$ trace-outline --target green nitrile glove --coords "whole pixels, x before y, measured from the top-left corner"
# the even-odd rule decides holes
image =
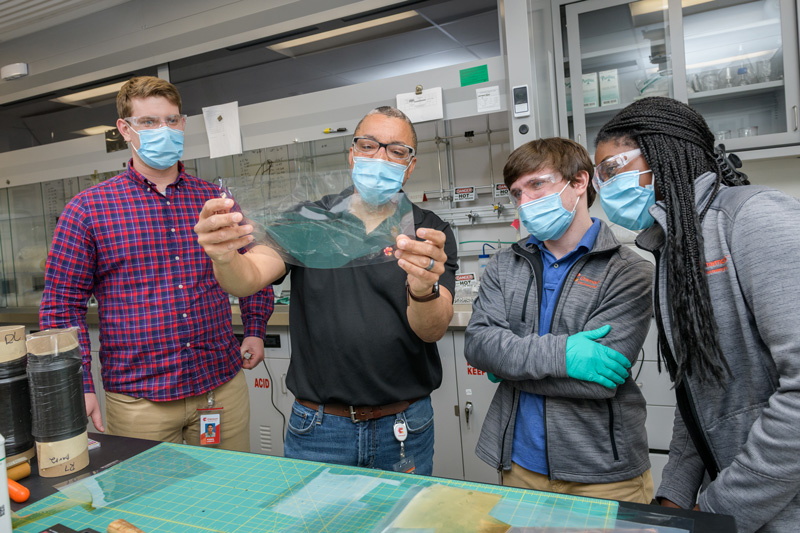
[[[595,330],[578,333],[567,338],[566,349],[566,367],[568,376],[577,379],[594,382],[613,389],[618,385],[623,383],[629,375],[627,370],[631,365],[630,361],[623,355],[612,349],[594,341],[603,337],[611,331],[611,325],[606,325]]]
[[[492,373],[488,372],[487,371],[487,376],[489,380],[493,383],[498,383],[504,380],[503,379],[503,378],[498,377]]]

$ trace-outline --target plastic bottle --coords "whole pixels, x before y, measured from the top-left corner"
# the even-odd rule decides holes
[[[496,249],[492,245],[488,243],[484,243],[482,250],[482,252],[478,257],[479,267],[479,271],[478,278],[480,279],[485,271],[485,269],[490,259],[490,255],[486,253],[486,245],[493,249]]]

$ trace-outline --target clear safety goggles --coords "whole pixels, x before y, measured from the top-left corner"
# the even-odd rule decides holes
[[[595,190],[599,191],[601,187],[610,181],[627,165],[632,161],[641,155],[641,149],[639,148],[617,154],[606,159],[599,164],[595,166],[593,179],[593,183]]]
[[[173,114],[165,117],[153,116],[136,116],[128,117],[123,119],[131,126],[147,130],[159,128],[163,124],[173,129],[182,129],[187,118],[187,114]]]
[[[561,180],[561,177],[554,174],[546,174],[527,178],[523,178],[514,183],[510,190],[510,195],[515,201],[519,202],[523,194],[525,194],[530,197],[534,196],[544,190],[547,185],[556,183]]]

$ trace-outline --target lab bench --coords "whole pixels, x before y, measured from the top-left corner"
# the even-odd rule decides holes
[[[258,531],[288,530],[301,531],[343,531],[370,530],[389,522],[394,514],[409,507],[410,496],[432,487],[446,490],[446,502],[459,503],[459,498],[481,493],[493,501],[486,511],[486,517],[521,528],[540,525],[564,527],[575,521],[605,527],[640,525],[673,527],[693,533],[716,531],[736,532],[734,519],[728,516],[654,506],[568,496],[454,480],[250,454],[92,433],[90,437],[100,442],[100,447],[89,452],[89,465],[82,471],[59,478],[39,478],[35,464],[31,476],[20,481],[32,492],[28,502],[12,504],[15,530],[39,532],[58,523],[77,530],[105,531],[109,523],[122,517],[145,531],[181,530]],[[418,512],[414,519],[431,520],[430,516]]]

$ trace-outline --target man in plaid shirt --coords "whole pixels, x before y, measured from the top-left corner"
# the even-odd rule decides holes
[[[249,395],[242,368],[253,368],[264,358],[263,335],[274,305],[271,286],[240,300],[245,338],[240,347],[232,331],[229,298],[214,279],[212,263],[196,241],[193,227],[206,200],[219,196],[215,186],[186,173],[180,161],[186,115],[181,114],[181,98],[174,85],[155,77],[132,77],[117,94],[118,129],[133,150],[126,172],[78,194],[71,200],[60,217],[47,262],[45,291],[40,311],[40,328],[80,327],[86,409],[96,429],[107,433],[171,442],[201,443],[198,408],[223,407],[219,428],[222,448],[249,452]],[[92,379],[90,344],[85,318],[88,299],[93,293],[97,299],[100,322],[100,358],[106,402],[106,429],[103,422]]]

